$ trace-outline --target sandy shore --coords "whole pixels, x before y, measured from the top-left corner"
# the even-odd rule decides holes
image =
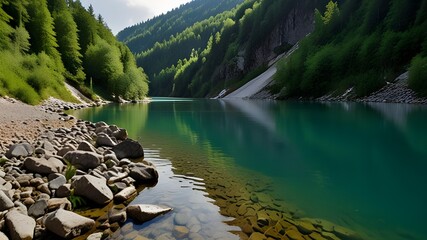
[[[39,134],[47,129],[53,129],[61,127],[69,127],[75,124],[75,120],[65,120],[65,118],[56,113],[43,110],[41,106],[31,106],[13,99],[0,98],[0,152],[5,152],[6,148],[13,143],[21,141],[33,142]]]

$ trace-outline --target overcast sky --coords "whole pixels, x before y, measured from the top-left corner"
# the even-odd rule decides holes
[[[96,14],[101,14],[109,27],[113,32],[115,34],[126,27],[133,25],[159,15],[180,6],[181,5],[192,0],[81,0],[83,6],[87,8],[91,3]]]

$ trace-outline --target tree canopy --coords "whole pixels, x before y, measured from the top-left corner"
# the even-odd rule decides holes
[[[77,87],[90,97],[93,97],[93,89],[101,92],[103,96],[112,97],[120,97],[128,99],[139,99],[145,97],[148,92],[148,80],[143,70],[137,67],[133,56],[125,45],[117,41],[100,16],[96,18],[93,14],[93,8],[86,10],[79,1],[63,0],[0,0],[0,59],[3,63],[0,67],[0,96],[9,95],[20,99],[28,103],[35,104],[51,96],[70,101],[75,101],[64,85],[65,80]],[[124,87],[130,83],[133,87]]]
[[[364,0],[360,1],[351,1],[329,2],[323,14],[316,9],[315,28],[313,33],[301,42],[299,49],[295,52],[291,58],[279,64],[274,92],[279,93],[283,98],[300,96],[313,97],[329,94],[341,94],[349,89],[353,89],[357,96],[364,96],[382,87],[388,82],[392,82],[396,77],[409,69],[410,73],[409,85],[420,94],[427,94],[427,89],[426,85],[427,79],[422,69],[425,64],[427,33],[426,0],[407,1],[395,0],[388,1],[382,0]],[[341,14],[342,10],[347,14]]]

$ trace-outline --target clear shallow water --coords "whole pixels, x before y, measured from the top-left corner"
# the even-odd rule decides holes
[[[237,229],[224,223],[230,220],[219,213],[229,216],[218,189],[227,194],[238,192],[242,196],[256,193],[258,197],[273,199],[273,205],[282,208],[291,208],[301,217],[322,218],[356,231],[365,239],[427,239],[427,226],[424,220],[427,213],[427,174],[427,109],[422,106],[391,104],[306,103],[238,100],[187,100],[155,99],[152,103],[132,105],[112,105],[101,108],[87,109],[73,113],[77,117],[93,121],[104,121],[126,128],[132,137],[138,139],[151,154],[146,158],[158,167],[161,177],[158,185],[142,192],[134,202],[162,204],[176,208],[174,212],[159,219],[147,226],[133,226],[145,237],[154,232],[172,230],[176,215],[181,211],[186,212],[189,219],[195,217],[203,231],[198,231],[206,238],[232,238],[237,236],[228,233]],[[210,218],[203,222],[203,213]]]

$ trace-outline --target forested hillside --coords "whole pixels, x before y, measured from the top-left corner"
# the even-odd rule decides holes
[[[150,80],[150,94],[154,96],[189,96],[187,83],[182,83],[175,84],[176,88],[174,90],[174,81],[179,82],[178,78],[182,79],[186,76],[179,76],[200,57],[200,61],[207,54],[215,39],[218,41],[220,37],[220,33],[225,24],[229,24],[236,10],[235,6],[244,0],[225,0],[215,1],[197,0],[186,4],[165,14],[145,22],[126,29],[118,34],[118,38],[123,40],[136,55],[137,63],[146,70]]]
[[[150,80],[150,94],[154,96],[169,96],[204,97],[220,92],[223,88],[231,89],[236,88],[252,77],[262,72],[271,58],[287,50],[301,38],[310,32],[313,19],[313,13],[316,6],[323,9],[327,2],[326,0],[318,1],[314,5],[311,1],[281,0],[245,0],[233,8],[188,26],[182,31],[165,39],[159,39],[150,47],[136,54],[137,64],[146,70]],[[183,19],[187,19],[185,12],[182,7],[139,26],[132,27],[119,34],[132,49],[133,45],[129,39],[138,34],[125,38],[125,33],[130,31],[139,32],[139,36],[151,35],[156,36],[150,29],[168,29],[166,25],[161,27],[157,25],[179,16]],[[192,2],[206,3],[198,12],[209,11],[208,5],[215,1],[201,0]],[[278,35],[276,39],[272,39],[271,33],[275,31]],[[279,27],[288,28],[283,30]],[[308,23],[306,27],[303,23]]]
[[[361,96],[371,93],[392,80],[398,75],[410,69],[409,85],[419,93],[427,94],[426,67],[426,0],[409,1],[395,0],[341,0],[336,2],[325,0],[316,1],[302,0],[246,0],[234,8],[207,19],[199,21],[166,39],[159,39],[151,46],[141,52],[137,52],[137,64],[147,70],[150,80],[150,90],[153,96],[173,96],[200,97],[213,96],[224,89],[231,91],[265,70],[268,62],[276,56],[287,51],[299,41],[299,50],[289,59],[279,64],[275,85],[271,90],[282,98],[295,97],[314,97],[326,94],[341,94],[351,89],[355,96]],[[185,12],[180,8],[162,16],[160,22],[155,18],[139,28],[135,26],[125,31],[140,31],[138,36],[157,36],[148,29],[165,29],[167,25],[157,28],[158,24],[165,22],[175,14]],[[199,0],[206,3],[213,1]],[[129,37],[126,42],[130,44]]]
[[[392,80],[397,76],[409,69],[409,86],[419,93],[425,95],[427,94],[427,0],[406,1],[402,0],[366,0],[348,1],[329,2],[326,11],[315,10],[315,29],[313,33],[301,42],[299,50],[289,59],[281,63],[276,78],[276,84],[273,90],[283,98],[304,96],[305,97],[315,97],[331,93],[336,95],[341,94],[350,88],[357,96],[364,96],[376,90]]]
[[[188,27],[196,23],[207,19],[223,12],[231,9],[244,0],[218,0],[214,1],[198,0],[194,0],[185,4],[178,8],[149,20],[127,28],[118,33],[117,39],[126,43],[133,53],[139,53],[153,47],[156,42],[160,43],[167,40],[172,36],[183,31]]]
[[[137,67],[134,57],[128,47],[117,41],[100,16],[94,16],[92,7],[86,10],[79,1],[63,0],[0,0],[0,63],[0,96],[6,95],[18,98],[27,103],[36,104],[50,96],[70,101],[74,100],[70,93],[65,89],[64,80],[84,91],[86,95],[93,97],[93,88],[109,96],[115,95],[128,99],[138,99],[144,97],[148,91],[147,77],[141,68]]]

